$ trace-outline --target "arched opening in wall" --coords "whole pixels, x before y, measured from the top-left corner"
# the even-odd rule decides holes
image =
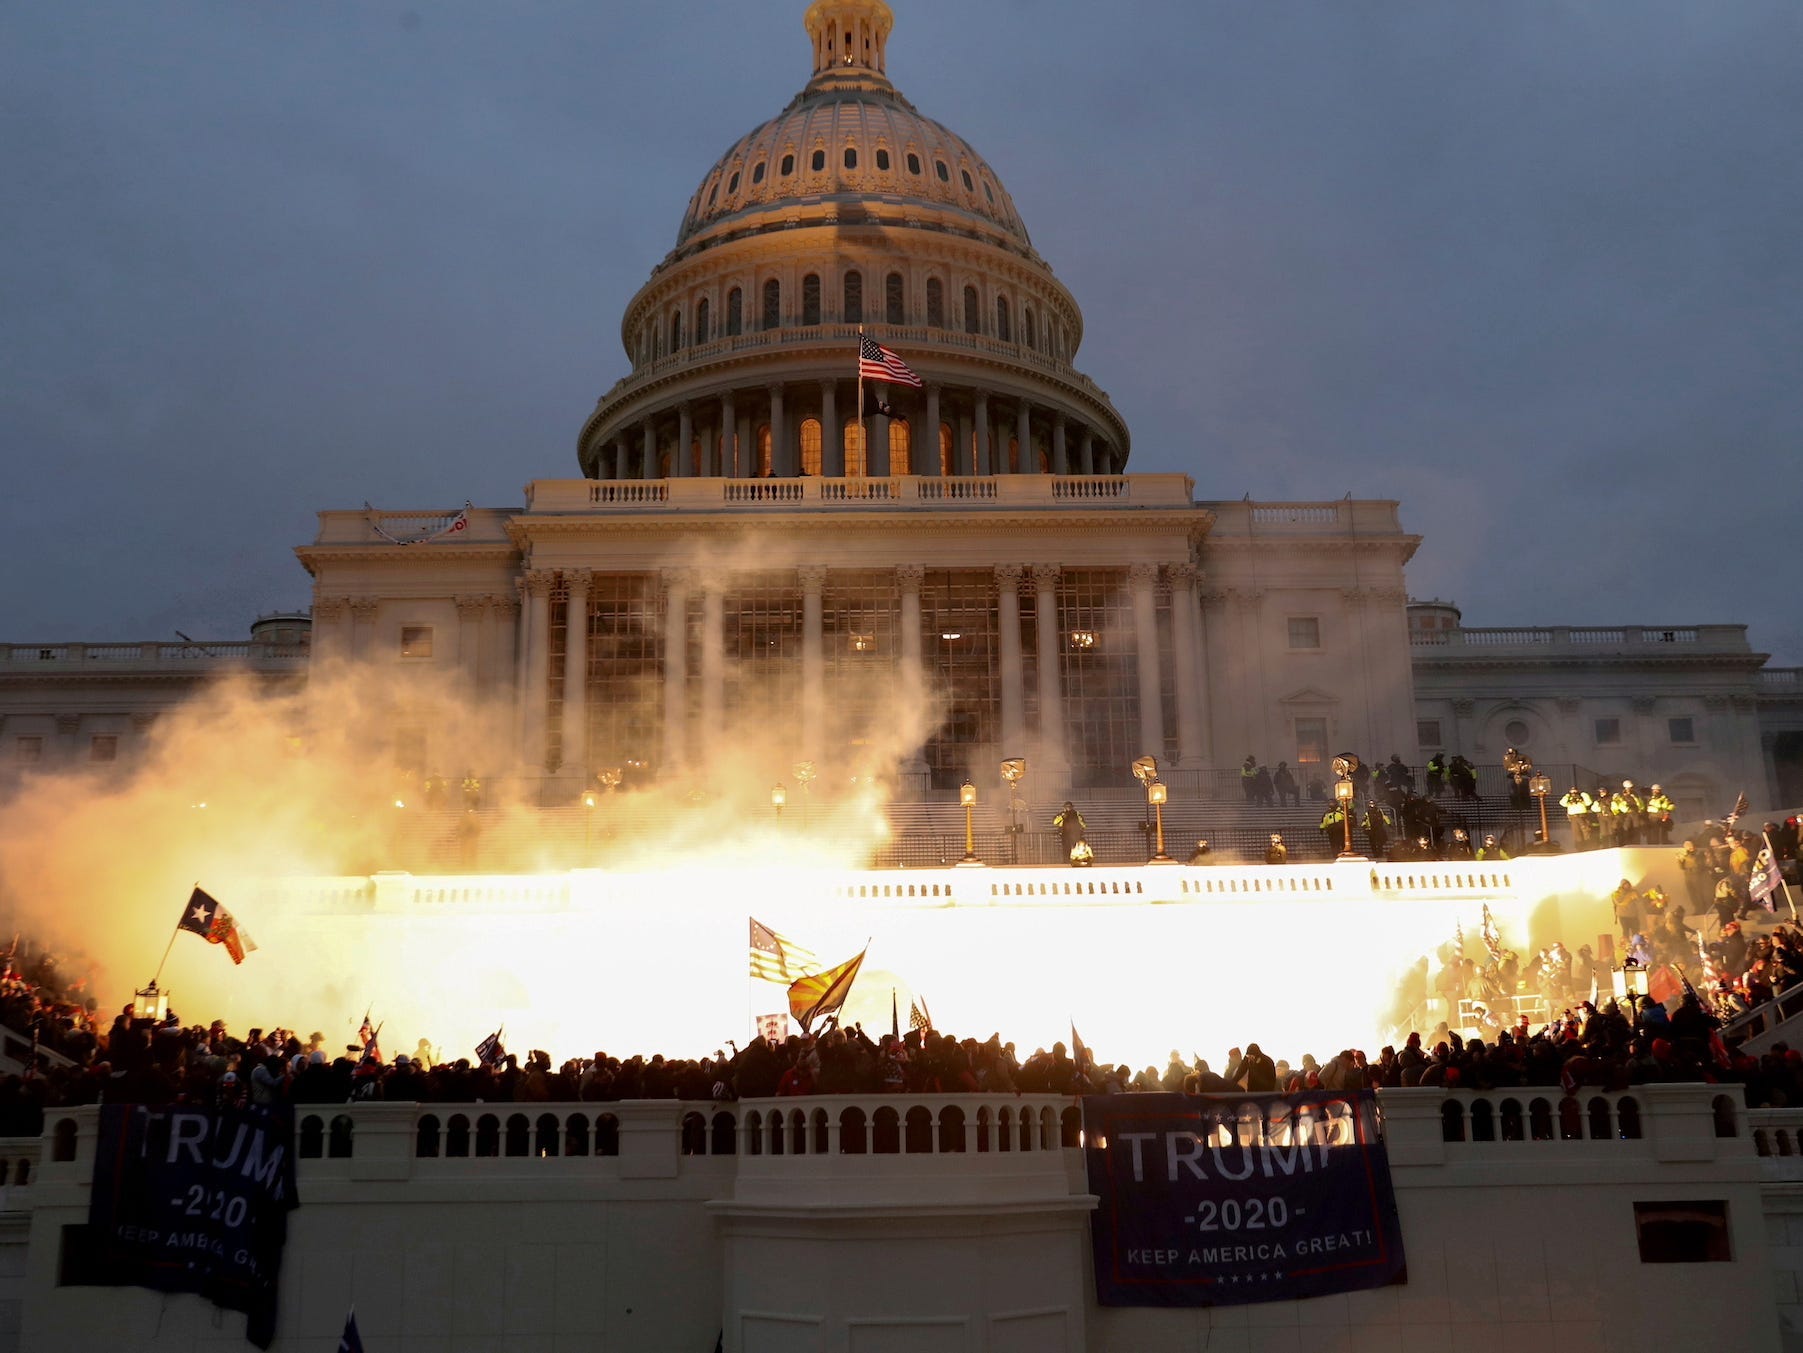
[[[725,331],[727,336],[739,336],[742,331],[742,321],[743,301],[741,288],[734,287],[728,293]]]
[[[1023,307],[1022,320],[1023,342],[1027,348],[1037,348],[1037,330],[1035,314],[1030,307]]]
[[[926,285],[927,309],[927,326],[934,328],[944,328],[944,288],[941,280],[937,278],[928,278]]]
[[[821,287],[819,275],[810,273],[804,276],[802,284],[802,323],[806,326],[818,326],[821,322]]]
[[[670,349],[673,354],[681,350],[683,346],[683,317],[680,310],[672,310],[670,317]]]
[[[810,169],[816,173],[823,172],[825,168],[826,154],[824,147],[817,147],[813,150],[810,160]]]
[[[887,275],[885,282],[885,319],[888,324],[898,326],[905,323],[905,289],[903,276],[898,272],[893,272]]]
[[[709,299],[704,297],[697,303],[695,329],[695,339],[698,344],[704,344],[710,341],[712,336],[710,303]]]
[[[963,290],[963,311],[965,333],[974,335],[980,333],[981,312],[976,288],[966,285]]]
[[[844,149],[843,160],[844,169],[855,170],[858,165],[858,153],[855,146],[849,145]]]
[[[941,423],[939,430],[939,454],[940,474],[945,477],[951,477],[956,473],[955,456],[955,435],[950,423]]]
[[[822,474],[823,450],[823,430],[819,419],[807,418],[800,425],[799,434],[801,470],[804,475],[818,476]]]
[[[773,446],[771,428],[768,423],[757,426],[756,439],[758,462],[757,477],[767,477],[773,476]]]
[[[893,418],[889,425],[889,473],[894,474],[907,474],[912,472],[912,443],[910,426],[906,418]]]
[[[792,151],[784,154],[781,159],[779,169],[781,176],[788,177],[793,175],[795,168],[795,156]]]
[[[781,319],[781,284],[779,279],[772,278],[766,281],[763,286],[762,319],[762,327],[766,330],[773,330],[780,327]]]
[[[843,446],[845,461],[845,475],[849,478],[860,478],[866,476],[866,441],[864,428],[859,422],[846,425],[843,435]]]
[[[1010,306],[1007,298],[998,296],[996,302],[996,336],[1001,342],[1012,342],[1011,328],[1012,330]]]
[[[846,272],[843,279],[842,318],[844,323],[851,324],[861,323],[863,319],[862,292],[862,280],[860,272],[854,270]]]

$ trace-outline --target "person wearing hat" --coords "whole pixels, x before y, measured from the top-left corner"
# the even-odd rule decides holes
[[[1071,801],[1066,800],[1062,809],[1053,820],[1053,826],[1059,830],[1063,849],[1067,860],[1074,861],[1077,846],[1086,840],[1086,822]]]
[[[1211,865],[1215,863],[1215,858],[1208,839],[1198,839],[1195,849],[1187,863],[1192,866]]]
[[[1494,834],[1486,834],[1482,845],[1475,854],[1476,860],[1493,862],[1506,861],[1511,858],[1508,852],[1503,848]]]
[[[1645,803],[1645,818],[1651,844],[1669,845],[1675,809],[1675,804],[1664,792],[1659,784],[1653,784]]]

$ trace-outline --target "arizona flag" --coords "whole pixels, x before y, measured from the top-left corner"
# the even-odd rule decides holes
[[[243,931],[226,908],[197,885],[193,890],[178,924],[178,930],[185,930],[200,936],[211,944],[224,945],[236,965],[243,962],[247,952],[258,948],[247,932]]]
[[[790,1013],[807,1033],[813,1021],[835,1013],[843,1006],[864,960],[867,949],[853,958],[823,972],[801,978],[789,986]]]

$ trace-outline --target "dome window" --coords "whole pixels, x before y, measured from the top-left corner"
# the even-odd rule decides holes
[[[824,171],[826,158],[824,149],[816,148],[813,153],[811,160],[811,167],[814,172],[820,172]]]
[[[843,158],[844,167],[848,170],[856,170],[858,163],[858,153],[855,146],[846,146]]]
[[[921,162],[917,154],[910,152],[906,158],[907,169],[910,174],[917,176],[921,174],[922,170]]]
[[[740,174],[735,171],[731,176],[728,183],[728,196],[735,194],[738,190],[740,182]]]
[[[975,190],[972,178],[968,170],[961,170],[961,180],[964,187],[967,192],[974,192]]]
[[[892,167],[889,152],[885,149],[879,148],[875,153],[875,160],[876,168],[880,171],[887,171]]]
[[[795,169],[795,157],[792,153],[788,153],[783,156],[780,166],[780,172],[782,176],[787,177],[793,174]]]
[[[707,202],[707,206],[710,210],[715,206],[718,196],[719,184],[717,180],[711,185],[709,192]]]
[[[936,174],[940,181],[949,183],[950,179],[948,167],[942,159],[935,161]]]
[[[766,167],[765,162],[759,161],[754,167],[751,180],[754,185],[763,183]]]

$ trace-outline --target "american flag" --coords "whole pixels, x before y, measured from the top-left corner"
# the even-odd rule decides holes
[[[932,1020],[924,998],[914,996],[911,1000],[909,1023],[910,1030],[932,1030]]]
[[[817,955],[754,919],[750,917],[750,977],[788,985],[799,978],[820,971]]]
[[[859,377],[903,384],[917,388],[923,385],[922,378],[892,351],[865,336],[859,336]]]

